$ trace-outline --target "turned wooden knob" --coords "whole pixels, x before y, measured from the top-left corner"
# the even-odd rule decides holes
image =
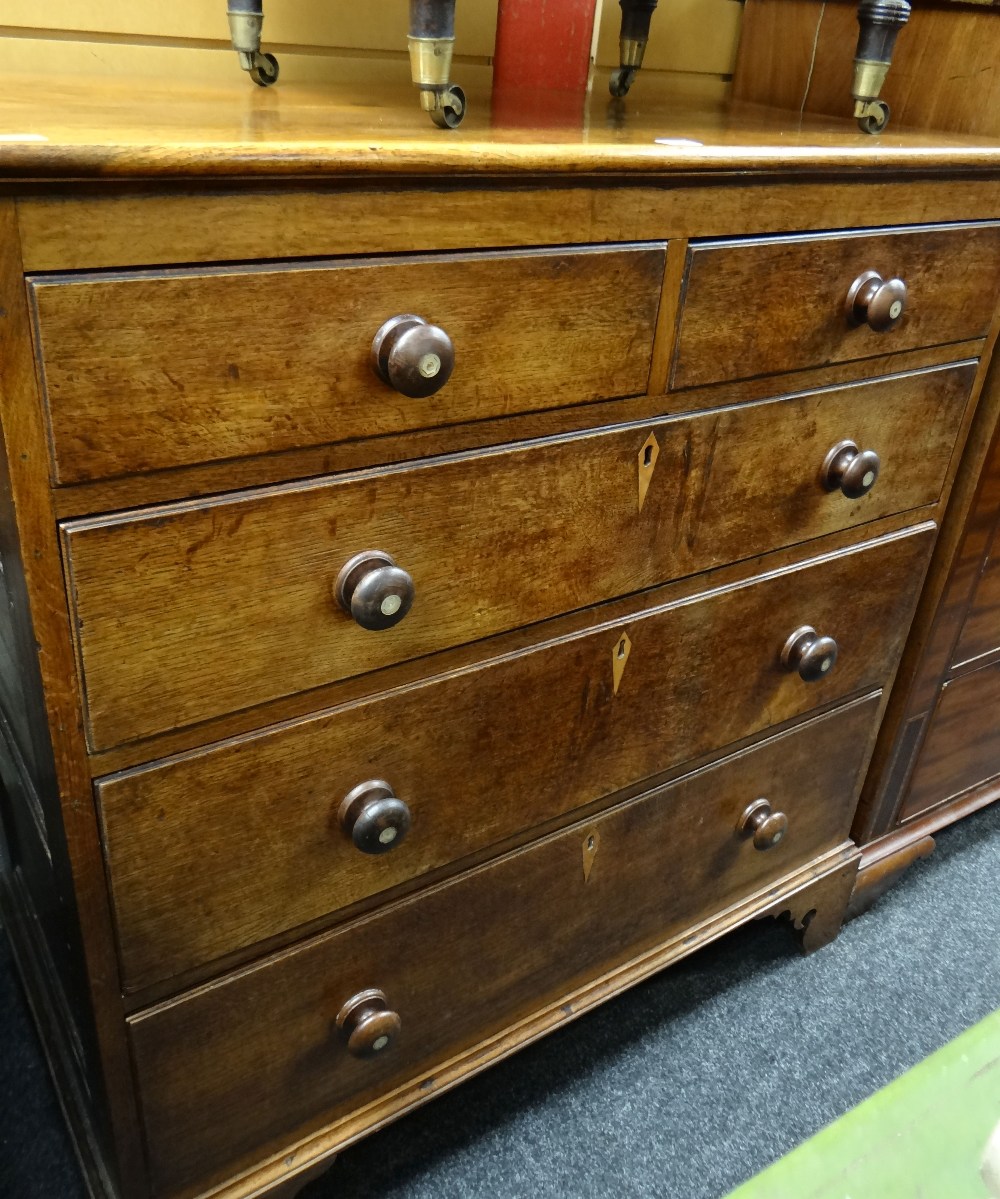
[[[870,270],[862,273],[852,284],[847,295],[846,308],[848,319],[854,325],[867,324],[874,332],[885,332],[895,327],[905,312],[907,289],[903,280],[896,278],[885,279],[876,271]]]
[[[341,570],[334,586],[334,594],[339,604],[361,627],[371,630],[382,630],[394,626],[404,618],[412,606],[415,591],[412,577],[395,563],[394,559],[382,550],[362,551],[349,560]]]
[[[395,795],[390,785],[382,780],[370,780],[355,787],[344,797],[337,815],[342,828],[351,838],[355,847],[363,853],[375,855],[383,854],[394,848],[404,840],[411,826],[411,813],[406,803]]]
[[[811,626],[802,626],[790,635],[783,648],[781,656],[782,665],[789,671],[796,671],[804,682],[816,681],[824,677],[833,667],[837,660],[838,650],[837,642],[831,637],[818,635]]]
[[[386,996],[380,989],[370,989],[356,994],[344,1004],[336,1018],[337,1027],[346,1041],[348,1051],[354,1056],[362,1058],[374,1057],[389,1048],[400,1033],[401,1023],[399,1015],[390,1009]]]
[[[765,851],[774,847],[784,838],[788,827],[788,818],[783,812],[773,812],[770,802],[761,797],[748,806],[742,814],[737,826],[738,831],[745,834],[752,833],[754,849]]]
[[[845,497],[853,499],[866,495],[873,487],[878,478],[880,467],[880,456],[873,450],[860,451],[856,443],[850,440],[844,440],[833,446],[825,458],[821,471],[823,485],[830,491],[840,490]]]
[[[371,352],[374,370],[383,381],[400,393],[412,398],[422,398],[434,394],[446,384],[454,368],[454,347],[448,333],[414,314],[397,315],[384,323],[374,337]]]

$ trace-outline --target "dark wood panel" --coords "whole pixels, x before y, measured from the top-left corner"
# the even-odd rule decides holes
[[[854,693],[882,686],[893,668],[934,534],[922,529],[698,597],[676,601],[559,641],[268,732],[97,782],[126,985],[134,990],[331,912],[706,753]],[[341,799],[369,778],[386,780],[412,812],[410,836],[382,857],[360,853],[337,820]],[[808,622],[837,640],[840,651],[835,668],[819,682],[806,683],[782,667],[779,653],[790,632]]]
[[[667,938],[685,925],[763,887],[840,842],[850,822],[858,774],[877,711],[876,698],[807,725],[499,861],[135,1019],[130,1022],[155,1188],[160,1193],[261,1157],[280,1137],[284,1142],[366,1102]],[[355,992],[380,987],[401,1019],[399,1042],[371,1060],[350,1057],[333,1024],[340,1008]],[[788,833],[778,846],[761,853],[736,826],[747,805],[762,795],[789,817]]]
[[[966,610],[1000,510],[1000,362],[992,355],[1000,326],[998,309],[980,361],[965,429],[960,434],[943,500],[946,504],[939,534],[894,685],[890,693],[871,765],[862,792],[852,836],[861,846],[888,833],[895,825],[908,783],[909,771],[938,698],[939,690],[949,671]]]
[[[910,782],[910,786],[900,812],[900,820],[909,820],[951,796],[957,795],[1000,773],[1000,723],[997,718],[1000,707],[1000,662],[945,683]]]
[[[681,388],[849,360],[983,336],[988,332],[1000,284],[1000,225],[993,223],[976,226],[944,226],[886,232],[707,243],[690,249],[687,283],[671,386]],[[902,277],[908,290],[904,315],[894,329],[874,333],[867,325],[851,326],[844,307],[852,282],[867,270],[877,270],[883,278]]]
[[[725,410],[355,476],[64,525],[93,744],[100,749],[459,644],[933,501],[941,491],[975,366],[967,365]],[[416,580],[414,610],[394,628],[375,633],[362,628],[338,608],[331,591],[341,566],[361,550],[386,550]],[[883,453],[883,473],[871,492],[857,501],[824,489],[819,472],[829,448],[846,436]],[[649,480],[640,508],[640,477]]]
[[[37,278],[32,284],[57,477],[63,483],[298,448],[645,392],[666,251],[661,245],[630,248],[548,251],[300,265]],[[445,329],[454,344],[455,373],[437,394],[421,398],[405,397],[375,375],[370,359],[373,336],[388,318],[412,312]]]
[[[982,563],[981,572],[975,586],[953,657],[954,663],[959,664],[1000,649],[1000,544],[996,530],[989,549]]]

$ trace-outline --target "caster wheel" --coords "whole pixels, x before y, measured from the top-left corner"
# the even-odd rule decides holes
[[[256,55],[253,69],[250,72],[250,76],[254,83],[262,87],[272,86],[277,80],[279,75],[279,65],[275,56],[269,53]]]
[[[453,84],[442,98],[443,102],[440,107],[434,109],[430,115],[434,124],[440,128],[455,129],[463,122],[467,109],[466,98],[463,89]]]
[[[881,132],[887,125],[890,114],[890,108],[884,101],[876,100],[869,104],[864,115],[858,119],[858,125],[861,131],[868,134],[875,134]]]
[[[621,98],[627,95],[637,74],[635,68],[621,67],[612,72],[609,82],[609,90],[611,95],[616,98]]]

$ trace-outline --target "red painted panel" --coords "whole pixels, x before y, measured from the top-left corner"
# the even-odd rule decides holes
[[[495,49],[494,88],[500,93],[515,88],[583,92],[587,86],[595,13],[595,0],[500,0]]]

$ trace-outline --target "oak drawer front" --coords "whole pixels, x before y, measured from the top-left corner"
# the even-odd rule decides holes
[[[97,787],[125,984],[132,991],[323,916],[702,755],[849,695],[883,686],[895,664],[934,537],[927,525],[741,584],[676,601],[521,654],[201,752],[102,780]],[[805,624],[837,640],[837,664],[818,680],[806,682],[780,662],[788,635]],[[373,786],[340,816],[345,796],[372,781],[387,782],[391,797]],[[372,844],[367,834],[392,829],[388,843]]]
[[[704,917],[780,878],[846,837],[855,801],[857,780],[874,728],[877,701],[871,697],[515,853],[253,968],[131,1020],[131,1035],[155,1189],[165,1190],[251,1154],[261,1155],[275,1138],[323,1124],[460,1051]],[[368,988],[380,988],[402,1023],[398,1040],[382,1054],[361,1061],[348,1053],[334,1022],[345,1001]],[[787,833],[775,847],[761,851],[736,827],[747,807],[762,796],[788,819]]]
[[[65,483],[283,450],[645,392],[665,258],[664,244],[638,246],[283,266],[34,278],[31,283],[58,481]],[[445,331],[454,347],[454,373],[436,394],[411,399],[377,377],[370,362],[373,338],[385,321],[402,314],[414,314]],[[410,342],[417,366],[428,361],[422,351],[437,351],[437,383],[448,356],[437,343]]]
[[[100,749],[477,639],[936,500],[951,455],[974,369],[972,364],[638,426],[623,427],[391,469],[70,523],[63,526],[93,745]],[[363,629],[334,599],[334,586],[345,564],[374,549],[386,552],[413,578],[414,607],[394,628]],[[846,437],[882,452],[882,473],[871,492],[857,500],[823,487],[820,469],[831,447]],[[383,603],[402,593],[388,588]]]
[[[1000,282],[1000,224],[936,226],[882,233],[820,235],[706,243],[691,248],[670,385],[677,389],[869,357],[985,336],[989,329]],[[846,302],[852,283],[867,271],[877,271],[884,281],[901,278],[907,289],[903,313],[896,326],[882,333],[847,319]]]

